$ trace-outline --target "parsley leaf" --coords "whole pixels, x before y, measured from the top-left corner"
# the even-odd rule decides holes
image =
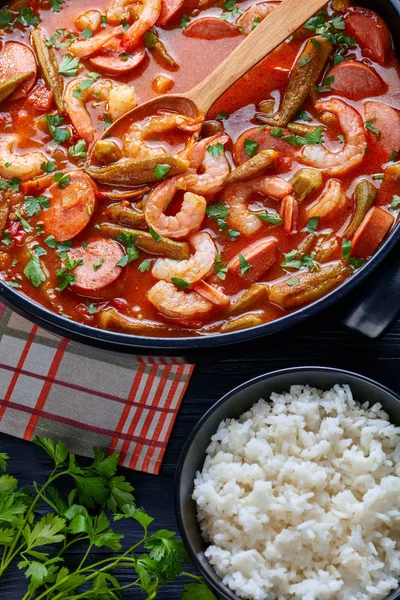
[[[357,268],[361,267],[365,262],[364,260],[355,258],[351,256],[352,243],[348,240],[344,238],[343,237],[342,244],[342,256],[343,260],[347,262],[354,267]]]
[[[89,303],[89,301],[86,301],[86,306],[89,314],[95,314],[99,312],[99,311],[93,303]]]
[[[157,179],[162,180],[166,178],[168,174],[171,169],[171,165],[167,164],[157,164],[154,171],[154,177]]]
[[[373,124],[373,121],[377,120],[375,119],[377,118],[373,118],[365,122],[365,128],[372,132],[376,135],[378,139],[380,138],[381,134],[380,130],[376,129]]]
[[[48,173],[52,173],[55,171],[56,167],[55,163],[52,161],[47,161],[49,162],[44,162],[41,164],[41,168],[44,172]]]
[[[240,276],[243,277],[243,276],[247,271],[253,267],[251,264],[246,261],[245,257],[241,254],[238,255],[239,260],[240,272]]]
[[[226,279],[227,271],[227,264],[222,261],[221,251],[219,250],[218,250],[216,258],[214,265],[214,271],[217,277],[223,281]]]
[[[42,268],[39,257],[35,253],[31,253],[29,261],[25,267],[23,272],[25,276],[35,287],[39,287],[46,279],[46,277]]]
[[[79,67],[79,58],[75,57],[71,54],[67,53],[63,58],[59,66],[59,73],[67,77],[76,77]]]
[[[180,27],[181,29],[185,29],[190,22],[190,19],[187,14],[183,14],[180,23]]]
[[[149,260],[145,260],[138,266],[138,270],[142,273],[150,270],[151,266],[151,261]]]
[[[218,113],[215,118],[217,120],[224,120],[229,118],[229,114],[225,111],[222,111]]]
[[[219,142],[212,146],[210,144],[207,148],[207,152],[214,158],[219,158],[224,152],[224,145]]]
[[[61,8],[62,5],[64,0],[50,0],[50,4],[53,11],[58,12],[56,13],[60,12]]]
[[[392,199],[392,201],[390,205],[390,210],[394,211],[400,208],[400,196],[398,195],[394,195]]]
[[[152,237],[156,242],[160,242],[162,240],[162,236],[157,233],[151,226],[149,229],[149,232]]]
[[[70,182],[70,175],[65,175],[64,173],[58,172],[60,173],[55,173],[54,177],[54,181],[56,184],[57,182],[60,189],[64,189]]]
[[[259,143],[254,140],[249,138],[245,138],[244,143],[244,150],[245,152],[250,158],[256,155],[259,147]]]
[[[82,140],[79,140],[76,144],[71,146],[69,149],[69,153],[71,157],[76,158],[86,158],[87,156],[87,146],[86,141]]]
[[[35,215],[39,215],[42,209],[48,209],[50,206],[50,198],[46,196],[32,197],[30,196],[25,198],[24,203],[25,211],[28,217]]]
[[[282,218],[278,215],[278,213],[271,211],[261,211],[255,213],[259,219],[260,218],[263,221],[272,224],[279,224],[282,222]]]
[[[313,217],[309,219],[307,224],[306,226],[306,230],[310,233],[315,233],[316,229],[317,230],[320,218],[321,217]]]
[[[174,285],[180,289],[183,290],[187,289],[190,285],[187,281],[181,278],[177,277],[172,277],[171,280]]]

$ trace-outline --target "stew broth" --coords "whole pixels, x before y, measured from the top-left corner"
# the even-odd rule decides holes
[[[88,43],[115,25],[107,16],[113,3],[102,0],[84,7],[77,1],[17,0],[1,13],[0,87],[13,84],[11,77],[31,71],[23,49],[29,48],[34,57],[33,84],[16,100],[19,88],[1,102],[0,125],[0,277],[50,310],[91,326],[152,336],[171,337],[204,335],[254,326],[279,318],[333,290],[366,262],[395,225],[400,205],[400,121],[399,68],[385,24],[375,14],[339,0],[332,4],[233,86],[212,108],[205,125],[186,123],[159,131],[136,143],[145,130],[156,127],[150,116],[133,125],[123,118],[100,152],[96,140],[112,122],[111,88],[121,84],[133,89],[117,88],[116,106],[120,113],[161,93],[186,91],[196,85],[242,41],[247,26],[242,15],[254,8],[255,2],[178,3],[176,11],[164,25],[154,24],[144,36],[143,58],[128,73],[118,74],[94,66],[97,57],[115,57],[124,66],[140,49],[142,36],[127,47],[123,37],[140,14],[135,3],[122,20],[124,30],[89,56],[75,57],[76,41]],[[39,28],[53,58],[63,89],[64,114],[56,111],[57,90],[46,84],[46,61],[41,60],[31,34]],[[137,164],[154,157],[151,180],[142,182],[121,180],[121,166],[127,158],[127,134],[132,136]],[[293,111],[296,98],[287,98],[296,70],[299,82],[296,97],[307,87],[306,99]],[[172,227],[174,215],[178,220],[190,195],[184,235]],[[93,10],[94,29],[77,27],[77,17]],[[333,44],[316,76],[316,64],[326,44]],[[101,167],[120,182],[99,181]],[[165,188],[165,205],[157,208],[155,197]],[[278,121],[286,101],[291,118]],[[193,157],[201,145],[203,157],[197,162]],[[272,9],[278,2],[264,2],[259,5]],[[168,221],[171,236],[159,225]],[[216,177],[209,175],[207,169],[216,168]],[[255,13],[253,27],[262,18]],[[189,29],[198,21],[198,31]],[[164,48],[154,49],[159,40]]]

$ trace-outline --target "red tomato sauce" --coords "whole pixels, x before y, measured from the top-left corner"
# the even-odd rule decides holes
[[[346,43],[337,42],[307,98],[290,121],[303,127],[304,135],[289,131],[286,124],[276,127],[265,125],[259,104],[270,99],[274,114],[280,110],[294,71],[300,65],[307,41],[319,32],[303,27],[222,96],[205,118],[230,137],[223,151],[231,171],[269,148],[280,153],[273,168],[261,176],[278,177],[290,184],[301,169],[311,168],[322,178],[319,185],[300,201],[297,190],[288,191],[291,200],[275,199],[270,195],[249,194],[246,201],[249,211],[273,214],[280,222],[262,222],[260,228],[249,236],[229,225],[229,216],[217,221],[209,207],[225,207],[226,190],[204,195],[208,208],[199,230],[210,235],[218,253],[213,268],[200,279],[211,286],[212,300],[196,291],[208,287],[183,280],[173,283],[178,298],[175,313],[149,300],[148,293],[159,281],[151,274],[156,259],[166,254],[144,250],[137,239],[111,239],[101,227],[110,221],[110,207],[116,205],[143,213],[155,183],[136,185],[104,185],[85,174],[96,141],[110,123],[109,99],[89,95],[85,104],[94,139],[86,144],[68,111],[56,122],[59,115],[31,37],[33,29],[40,28],[55,58],[64,90],[77,76],[87,81],[95,71],[93,90],[106,79],[110,85],[127,84],[134,88],[137,105],[160,94],[160,84],[176,94],[193,88],[245,38],[237,17],[256,3],[246,0],[226,15],[238,35],[209,40],[185,35],[186,24],[210,17],[220,19],[226,7],[186,2],[166,24],[156,25],[144,36],[145,56],[133,70],[119,75],[100,72],[90,62],[91,56],[102,55],[102,50],[62,69],[66,59],[73,60],[71,40],[89,40],[112,26],[106,17],[110,4],[105,0],[84,7],[76,0],[63,0],[57,13],[46,0],[33,3],[16,0],[5,10],[9,24],[0,29],[0,84],[11,76],[7,64],[7,44],[17,42],[35,53],[36,72],[27,92],[15,100],[15,93],[2,101],[0,108],[0,188],[0,278],[55,313],[92,326],[153,336],[177,337],[203,335],[249,327],[277,319],[334,289],[370,258],[395,225],[400,206],[400,165],[397,160],[400,149],[400,69],[384,24],[374,24],[373,13],[353,7],[335,13],[330,3],[323,19],[337,24],[336,34],[348,35]],[[360,118],[366,148],[359,164],[336,174],[302,160],[302,149],[317,146],[332,155],[350,143],[337,117],[319,112],[317,103],[334,98],[343,103]],[[185,145],[198,143],[198,132],[193,136],[174,129],[145,140],[149,148],[162,147],[165,153],[185,155]],[[330,180],[340,181],[341,203],[310,224],[310,208],[319,202]],[[252,274],[270,259],[261,253],[245,260],[249,246],[266,237],[274,237],[276,257],[271,267],[255,279]],[[15,169],[18,174],[22,155],[29,153],[24,162],[34,164],[31,153],[41,153],[49,166],[39,165],[33,176],[11,177]],[[77,17],[91,10],[101,13],[103,26],[78,32]],[[211,306],[207,311],[180,312],[179,303],[195,297]],[[126,119],[111,134],[124,158],[123,137],[131,124]],[[185,184],[166,209],[167,217],[180,212],[185,189]],[[345,235],[357,212],[357,201],[368,203],[351,237]],[[242,268],[232,289],[229,263],[239,256]],[[175,65],[167,64],[153,48],[155,34]],[[354,196],[361,180],[369,184],[370,201]],[[322,136],[316,144],[299,142],[319,128],[323,127]],[[259,140],[250,154],[240,143],[239,137]],[[340,275],[321,283],[320,274],[338,267]],[[368,26],[378,42],[370,49],[364,28]],[[380,85],[378,96],[367,93],[372,81]],[[368,108],[374,115],[368,122],[365,107],[370,100],[380,104]],[[83,263],[68,261],[70,256],[84,256]],[[374,213],[373,220],[367,215],[378,206],[386,214]],[[137,124],[140,131],[150,123],[148,117]],[[242,301],[250,289],[255,297],[248,303]],[[189,234],[183,239],[174,238],[178,245],[188,243]],[[325,240],[331,248],[317,255]],[[104,256],[97,242],[105,239]],[[143,231],[152,232],[151,223],[144,224]],[[350,34],[345,22],[353,16]],[[132,194],[118,200],[113,194]],[[54,139],[66,132],[68,140]],[[129,60],[134,49],[120,60]],[[333,67],[336,77],[328,77]],[[357,93],[350,89],[355,82]]]

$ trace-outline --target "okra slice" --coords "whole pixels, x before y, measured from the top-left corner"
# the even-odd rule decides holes
[[[36,54],[43,78],[49,88],[53,91],[55,103],[58,111],[61,114],[65,112],[63,97],[63,79],[59,72],[57,60],[54,53],[50,47],[46,46],[46,39],[43,32],[40,28],[36,27],[32,33],[32,43]]]
[[[348,239],[352,237],[362,222],[375,200],[377,193],[375,186],[369,180],[361,180],[357,185],[354,193],[355,205],[355,212],[351,221],[344,234],[344,238]]]
[[[148,232],[116,225],[106,224],[101,224],[99,227],[101,232],[108,237],[114,239],[124,233],[130,236],[136,236],[134,242],[137,247],[151,254],[165,256],[179,260],[185,259],[189,257],[189,247],[187,243],[174,241],[166,238],[162,238],[158,241],[155,240],[152,235]]]
[[[157,166],[168,167],[167,172],[168,177],[185,172],[189,166],[189,161],[178,155],[159,155],[140,161],[133,159],[127,158],[103,167],[90,167],[85,170],[87,174],[97,181],[108,184],[138,185],[160,181],[163,177],[158,174],[157,170]]]

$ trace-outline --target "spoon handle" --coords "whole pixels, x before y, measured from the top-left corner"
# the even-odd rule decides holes
[[[251,32],[237,48],[210,74],[198,85],[184,95],[193,101],[201,112],[205,114],[218,98],[238,80],[272,51],[326,4],[326,0],[283,0],[279,6]]]

